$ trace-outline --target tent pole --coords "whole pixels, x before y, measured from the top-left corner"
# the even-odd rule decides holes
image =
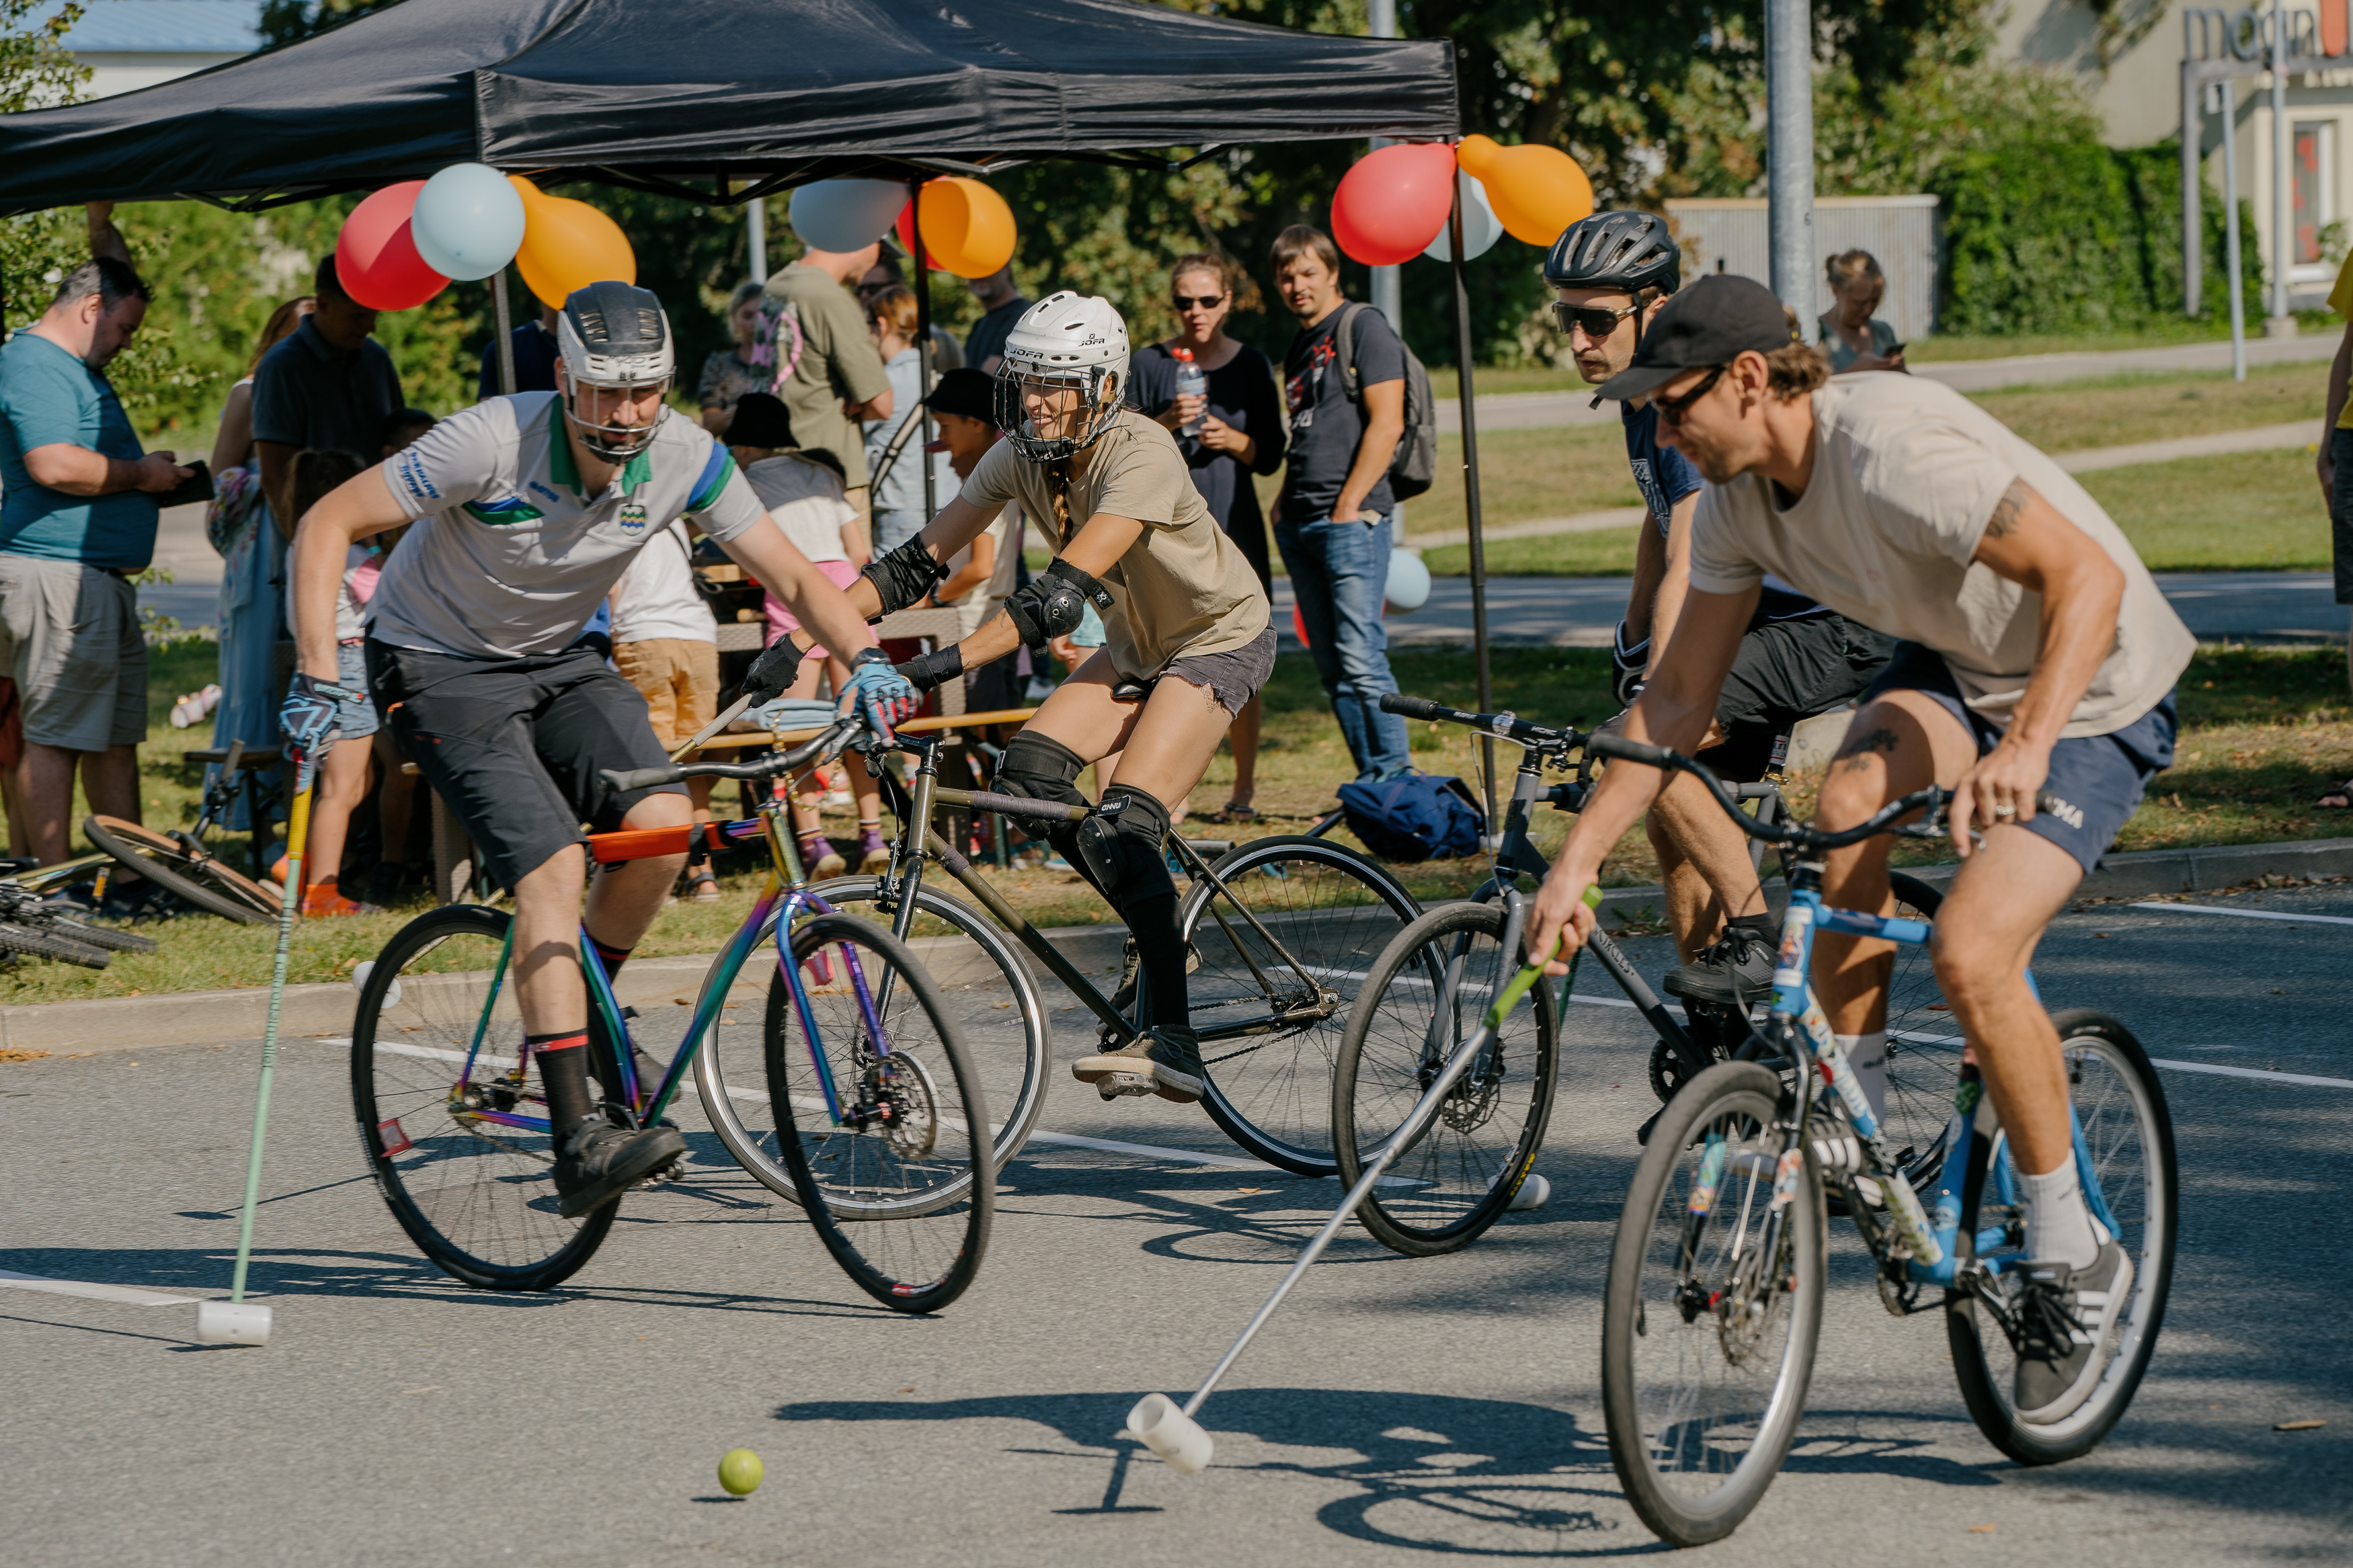
[[[502,394],[512,395],[516,390],[516,377],[512,333],[511,314],[506,268],[501,268],[492,278],[492,287],[501,390]]]
[[[1454,328],[1469,561],[1472,589],[1478,711],[1493,711],[1481,500],[1478,472],[1470,312],[1465,276],[1461,181],[1455,181],[1449,226],[1454,303]],[[1496,835],[1495,759],[1493,738],[1481,736],[1484,805],[1490,836]]]
[[[936,466],[928,448],[934,436],[932,416],[928,400],[934,387],[931,297],[928,265],[921,228],[920,204],[921,176],[910,181],[910,230],[918,310],[917,340],[923,406],[912,415],[922,419],[921,444],[925,449],[917,453],[923,479],[923,502],[926,525],[937,511]]]

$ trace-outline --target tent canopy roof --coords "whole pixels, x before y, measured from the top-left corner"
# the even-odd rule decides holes
[[[0,118],[0,211],[21,212],[90,200],[189,197],[257,205],[425,176],[452,163],[475,160],[518,172],[554,172],[724,201],[822,177],[986,168],[1048,157],[1113,157],[1155,148],[1365,137],[1440,139],[1459,132],[1451,44],[1440,40],[1377,40],[1293,32],[1123,0],[409,0],[321,36],[132,94]]]

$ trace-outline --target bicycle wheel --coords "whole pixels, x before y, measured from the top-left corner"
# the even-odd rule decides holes
[[[553,1180],[554,1151],[550,1133],[475,1120],[475,1110],[545,1117],[544,1098],[535,1082],[513,1079],[523,1027],[511,975],[493,994],[491,984],[505,942],[510,915],[477,906],[448,906],[420,916],[397,931],[376,959],[354,1015],[351,1051],[353,1102],[364,1153],[394,1216],[430,1262],[470,1286],[505,1290],[546,1290],[586,1263],[613,1224],[620,1205],[612,1202],[574,1219],[561,1216]],[[591,1043],[599,1079],[610,1078],[603,1047]],[[470,1075],[461,1070],[480,1030],[480,1046]]]
[[[977,1082],[993,1118],[993,1159],[999,1169],[1026,1142],[1042,1113],[1051,1063],[1050,1012],[1018,944],[985,913],[949,893],[926,886],[917,892],[916,917],[904,942],[932,981],[977,1074]],[[860,916],[896,933],[895,914],[877,909],[878,879],[844,878],[813,887],[812,893],[838,910]],[[780,973],[771,984],[770,1018],[780,1021],[789,994]],[[885,1025],[903,1005],[893,987]]]
[[[924,1313],[948,1305],[971,1283],[985,1253],[994,1205],[994,1188],[985,1096],[937,989],[904,945],[881,927],[855,916],[819,916],[795,928],[789,939],[802,989],[787,1026],[765,1032],[770,1098],[784,1162],[813,1225],[834,1258],[866,1293],[896,1310]],[[875,1037],[873,997],[886,985],[910,1001]]]
[[[1946,1319],[1956,1373],[1969,1413],[1990,1441],[2017,1463],[2038,1466],[2078,1458],[2093,1449],[2123,1416],[2153,1354],[2168,1294],[2178,1218],[2178,1183],[2169,1109],[2146,1052],[2121,1023],[2095,1012],[2073,1010],[2055,1015],[2074,1108],[2105,1215],[2134,1265],[2132,1295],[2111,1332],[2106,1370],[2085,1403],[2062,1421],[2045,1425],[2020,1421],[2011,1399],[2016,1354],[2004,1331],[1985,1304],[1966,1289],[1947,1293]],[[2013,1277],[2003,1266],[2023,1261],[2023,1215],[2001,1132],[1989,1097],[1982,1099],[1971,1125],[1972,1145],[1961,1203],[1956,1266],[1967,1270],[1978,1261],[1997,1272],[1995,1287],[2007,1307],[2017,1299]]]
[[[47,906],[18,917],[19,922],[83,945],[114,952],[150,952],[157,950],[156,941],[144,935],[90,923],[55,911],[55,906]]]
[[[90,841],[127,868],[202,910],[241,923],[262,924],[277,921],[280,906],[279,892],[241,875],[216,858],[174,837],[124,820],[100,815],[86,818],[83,830]]]
[[[1824,1289],[1824,1206],[1820,1175],[1810,1152],[1798,1163],[1794,1192],[1783,1206],[1775,1205],[1784,1089],[1776,1074],[1755,1063],[1724,1063],[1701,1073],[1667,1106],[1639,1163],[1619,1222],[1605,1292],[1601,1385],[1611,1459],[1630,1504],[1662,1541],[1685,1548],[1727,1536],[1763,1497],[1793,1444],[1814,1359]]]
[[[1379,1147],[1393,1135],[1457,1049],[1477,1034],[1493,1000],[1520,965],[1503,947],[1505,910],[1498,904],[1454,904],[1430,911],[1404,929],[1376,961],[1349,1014],[1334,1075],[1331,1115],[1341,1181],[1352,1187]],[[1432,1256],[1465,1247],[1500,1218],[1528,1173],[1547,1126],[1557,1081],[1558,1032],[1555,987],[1539,984],[1451,1091],[1437,1118],[1395,1161],[1356,1212],[1369,1231],[1391,1249],[1410,1256]]]
[[[1367,973],[1367,965],[1420,910],[1413,898],[1380,867],[1345,847],[1302,835],[1259,839],[1234,848],[1211,867],[1232,895],[1228,900],[1205,879],[1196,879],[1182,904],[1181,928],[1201,962],[1189,980],[1189,1021],[1199,1033],[1205,1068],[1204,1108],[1220,1129],[1247,1152],[1280,1168],[1313,1177],[1336,1173],[1330,1123],[1332,1070],[1345,1030],[1350,1002]]]
[[[0,921],[0,950],[73,963],[83,967],[104,969],[111,963],[111,952],[45,929],[9,921]]]

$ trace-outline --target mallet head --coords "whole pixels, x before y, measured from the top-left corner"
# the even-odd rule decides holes
[[[208,1300],[198,1303],[196,1341],[200,1343],[267,1346],[271,1324],[271,1308],[259,1303]]]
[[[1209,1435],[1165,1394],[1154,1393],[1138,1401],[1127,1418],[1127,1431],[1180,1474],[1197,1474],[1210,1463],[1214,1444]]]

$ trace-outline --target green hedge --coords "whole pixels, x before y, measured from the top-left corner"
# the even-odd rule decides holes
[[[1947,259],[1940,327],[1945,331],[1995,334],[2081,332],[2129,328],[2179,316],[2182,297],[2179,147],[2174,141],[2123,151],[2086,142],[2023,143],[1965,154],[1944,166],[1935,183],[1943,204]],[[2203,311],[2212,319],[2228,317],[2223,203],[2211,188],[2204,190]],[[2252,209],[2242,202],[2243,287],[2250,320],[2263,317],[2261,262],[2254,245]]]

